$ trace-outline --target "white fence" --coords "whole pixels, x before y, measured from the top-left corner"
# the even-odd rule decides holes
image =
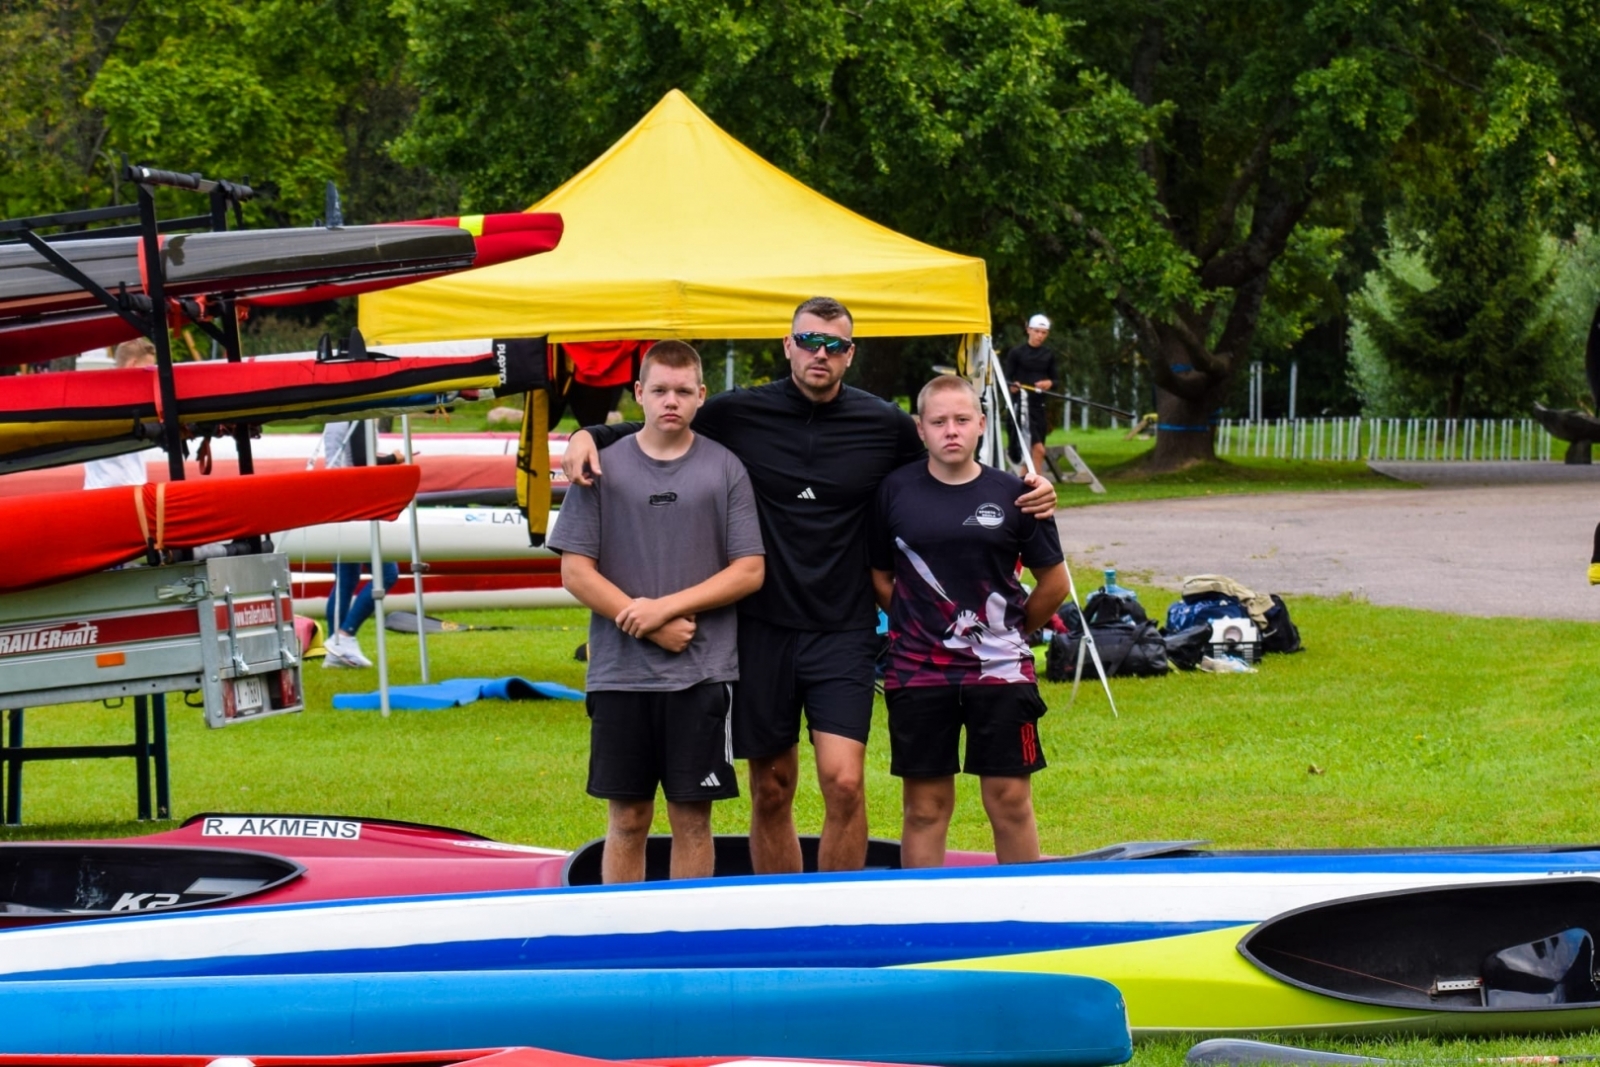
[[[1551,461],[1554,439],[1532,419],[1404,419],[1321,418],[1288,420],[1220,420],[1216,428],[1217,454],[1285,459],[1344,461],[1375,460],[1418,461]]]

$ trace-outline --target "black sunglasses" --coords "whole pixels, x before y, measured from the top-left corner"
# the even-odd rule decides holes
[[[808,352],[814,353],[824,348],[829,356],[841,355],[854,347],[853,340],[823,333],[810,332],[792,334],[792,339],[797,346]]]

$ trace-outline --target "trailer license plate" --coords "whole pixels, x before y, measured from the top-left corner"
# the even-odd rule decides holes
[[[259,713],[266,706],[266,686],[263,678],[252,676],[234,678],[233,685],[235,710],[237,715],[244,716]]]

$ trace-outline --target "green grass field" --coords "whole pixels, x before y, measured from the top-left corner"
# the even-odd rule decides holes
[[[1267,659],[1258,675],[1217,677],[1195,673],[1112,683],[1123,715],[1113,720],[1099,688],[1085,686],[1069,710],[1067,685],[1043,685],[1051,711],[1041,729],[1051,768],[1036,780],[1045,849],[1062,853],[1131,838],[1204,838],[1228,847],[1599,840],[1590,800],[1600,782],[1590,751],[1600,742],[1600,680],[1594,669],[1600,631],[1586,623],[1467,619],[1338,599],[1296,598],[1291,605],[1310,651]],[[570,847],[600,833],[603,807],[582,794],[587,724],[579,703],[487,703],[445,712],[372,713],[331,711],[332,693],[374,688],[374,673],[307,669],[308,711],[211,732],[192,708],[172,711],[175,814],[221,809],[359,813],[458,825],[509,840]],[[526,630],[440,634],[429,639],[435,677],[521,675],[582,686],[582,666],[571,653],[584,636],[583,612],[551,611],[462,614],[461,620],[524,626]],[[132,832],[131,770],[124,761],[65,761],[26,768],[26,827],[7,836]],[[29,715],[30,744],[113,742],[127,732],[128,711],[76,705]],[[869,797],[873,832],[895,837],[898,807],[881,740],[871,747]],[[981,809],[966,794],[952,834],[958,847],[986,847]],[[396,685],[418,679],[415,637],[390,634]],[[719,826],[736,829],[747,817],[741,802],[719,808]],[[814,789],[804,791],[800,820],[814,827],[820,815]],[[1173,595],[1144,587],[1145,603],[1160,612]]]
[[[1112,682],[1122,717],[1113,719],[1099,688],[1086,685],[1070,709],[1067,685],[1043,685],[1050,711],[1040,728],[1050,768],[1035,779],[1043,843],[1048,852],[1071,852],[1119,840],[1196,838],[1242,847],[1600,840],[1592,805],[1600,779],[1592,752],[1600,741],[1600,629],[1585,623],[1468,619],[1339,599],[1297,598],[1290,603],[1309,651],[1268,658],[1256,676],[1181,675]],[[603,805],[583,794],[587,736],[582,705],[567,702],[487,703],[443,712],[343,712],[330,710],[333,693],[374,688],[375,674],[313,667],[307,670],[308,711],[211,732],[196,708],[171,712],[174,815],[211,810],[375,815],[458,826],[510,841],[572,847],[603,832]],[[460,614],[459,621],[526,627],[522,630],[435,635],[429,643],[435,677],[521,675],[582,686],[582,667],[571,655],[586,633],[584,612],[549,610]],[[9,839],[137,833],[130,761],[36,763],[26,768],[25,825],[0,834]],[[27,741],[34,744],[113,743],[129,738],[128,710],[76,705],[30,712]],[[1528,1050],[1600,1051],[1600,1036],[1512,1043],[1407,1042],[1387,1053],[1434,1062]],[[881,709],[869,755],[869,815],[874,835],[898,836],[897,783],[888,775]],[[989,837],[974,790],[964,782],[951,843],[986,849]],[[396,684],[418,679],[415,637],[390,634]],[[1138,1067],[1176,1067],[1186,1045],[1168,1041],[1140,1047]],[[743,800],[718,806],[717,828],[738,832],[749,815]],[[801,789],[799,825],[814,832],[821,819],[816,789]],[[1142,586],[1138,590],[1152,613],[1163,611],[1173,594]]]
[[[1071,443],[1107,490],[1104,495],[1092,493],[1088,485],[1064,484],[1057,493],[1060,504],[1067,508],[1101,503],[1225,494],[1407,487],[1402,483],[1370,471],[1364,462],[1293,461],[1230,455],[1221,461],[1163,474],[1152,474],[1142,469],[1140,460],[1154,447],[1150,439],[1126,440],[1126,430],[1095,429],[1066,432],[1058,429],[1048,437],[1051,444]],[[1063,466],[1062,473],[1071,474],[1070,468]]]

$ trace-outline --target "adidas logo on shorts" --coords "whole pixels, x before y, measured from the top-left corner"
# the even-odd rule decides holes
[[[720,781],[715,772],[711,772],[700,784],[702,788],[716,788],[720,787]]]
[[[808,486],[800,492],[797,496],[798,499],[814,500],[817,499],[816,495],[811,487]]]

